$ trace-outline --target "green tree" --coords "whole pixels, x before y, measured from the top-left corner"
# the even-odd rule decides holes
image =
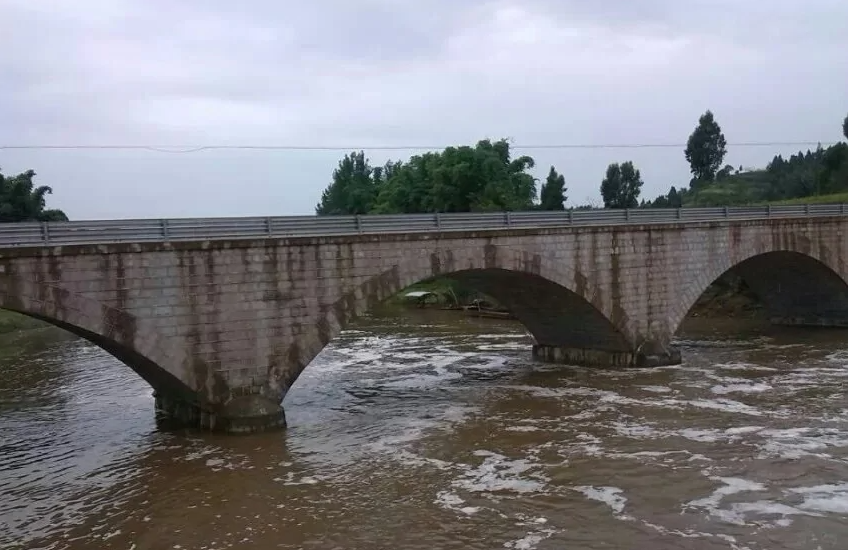
[[[450,147],[441,152],[431,152],[414,156],[394,169],[392,174],[380,189],[374,209],[378,213],[404,213],[526,210],[532,208],[537,191],[535,178],[526,171],[534,167],[534,160],[527,155],[512,159],[509,144],[505,139],[494,142],[482,140],[473,147],[468,146]]]
[[[677,190],[674,185],[672,186],[667,196],[668,202],[668,206],[671,208],[678,208],[682,207],[682,196]]]
[[[554,166],[551,166],[547,178],[540,191],[540,209],[545,210],[565,210],[566,194],[565,180],[563,175],[558,174]]]
[[[381,184],[386,173],[391,173],[392,167],[374,169],[362,151],[345,155],[332,175],[332,183],[323,191],[320,203],[316,207],[316,213],[320,215],[365,214],[372,209]]]
[[[643,183],[639,170],[635,168],[631,160],[620,164],[616,163],[609,165],[600,189],[605,208],[636,208]]]
[[[46,209],[46,196],[52,194],[52,188],[48,186],[35,186],[34,181],[36,174],[32,169],[15,176],[6,177],[0,172],[0,222],[45,221],[68,221],[67,215],[59,209]]]
[[[845,136],[846,140],[848,140],[848,115],[846,115],[845,120],[844,118],[842,127],[843,131],[843,135]]]
[[[712,112],[708,109],[699,119],[698,125],[688,139],[685,156],[690,165],[690,170],[694,177],[692,188],[698,187],[714,180],[726,154],[726,140],[719,125],[716,121]]]

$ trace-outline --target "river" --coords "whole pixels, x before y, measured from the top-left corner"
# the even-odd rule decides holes
[[[681,339],[685,365],[643,370],[599,370],[532,363],[528,338],[520,324],[425,310],[365,318],[334,341],[306,370],[284,401],[290,426],[286,432],[237,437],[172,430],[156,423],[150,388],[133,372],[93,345],[53,330],[19,333],[1,344],[0,365],[0,548],[57,549],[111,548],[128,550],[256,548],[355,549],[599,549],[606,548],[697,549],[837,549],[848,539],[848,333],[840,331],[781,330],[711,321],[693,322]]]

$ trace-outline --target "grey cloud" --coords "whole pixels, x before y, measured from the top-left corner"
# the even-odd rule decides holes
[[[842,0],[819,0],[802,5],[791,1],[555,0],[481,0],[410,2],[387,0],[240,3],[221,0],[58,0],[48,4],[27,0],[0,0],[0,49],[15,54],[0,56],[0,142],[153,143],[158,144],[257,143],[359,146],[416,143],[440,145],[510,136],[520,143],[619,143],[684,141],[703,109],[713,108],[731,141],[838,139],[848,96],[848,5]],[[278,153],[232,158],[224,154],[182,157],[82,155],[37,152],[25,155],[0,151],[0,167],[35,168],[57,191],[55,198],[74,215],[250,214],[270,203],[287,213],[310,212],[340,154]],[[681,151],[534,151],[541,167],[553,163],[565,170],[575,201],[596,193],[605,163],[632,157],[644,172],[648,196],[688,180]],[[252,188],[251,198],[226,198],[203,190],[227,185],[240,172]],[[123,184],[132,189],[133,202],[96,205],[88,198],[94,189],[119,191]],[[731,163],[762,165],[776,150],[731,149]],[[373,152],[373,159],[399,158],[410,154]],[[165,192],[179,194],[171,201],[157,200]],[[157,174],[151,183],[144,172]]]

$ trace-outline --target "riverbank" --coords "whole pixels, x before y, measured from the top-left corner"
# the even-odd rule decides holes
[[[4,310],[0,310],[0,335],[12,333],[21,331],[38,329],[48,327],[48,324],[38,320],[15,312]]]
[[[689,312],[688,317],[752,319],[760,317],[765,314],[762,305],[741,278],[731,272],[718,279],[700,296]],[[389,299],[388,303],[392,305],[408,305],[416,302],[405,297],[407,293],[415,291],[432,292],[434,296],[426,303],[447,306],[469,304],[475,299],[482,299],[497,307],[501,306],[493,298],[462,287],[447,279],[437,278],[410,287]]]
[[[695,303],[689,312],[688,317],[756,319],[765,316],[765,311],[760,301],[740,277],[731,272],[721,277],[708,287]]]

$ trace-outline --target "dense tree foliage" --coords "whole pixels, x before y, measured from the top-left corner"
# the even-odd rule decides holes
[[[814,150],[800,151],[786,158],[778,154],[762,169],[746,170],[741,167],[735,168],[729,165],[717,171],[714,178],[707,181],[694,179],[690,188],[674,189],[676,198],[670,193],[657,197],[654,201],[644,202],[642,206],[658,207],[691,206],[724,206],[752,204],[848,192],[848,143],[839,143],[825,148],[819,146]],[[848,117],[843,122],[843,131],[847,129]]]
[[[408,213],[525,210],[533,208],[537,193],[536,180],[528,171],[534,167],[534,160],[528,156],[512,158],[509,144],[505,139],[494,142],[483,140],[473,146],[449,147],[442,151],[413,156],[407,162],[390,162],[382,167],[372,167],[362,152],[346,155],[333,174],[333,181],[325,190],[316,209],[317,214]]]
[[[643,184],[639,170],[635,168],[631,160],[620,164],[616,163],[609,165],[600,188],[605,208],[634,208],[638,206],[638,200]]]
[[[23,173],[6,178],[0,171],[0,222],[43,221],[67,221],[67,216],[60,210],[46,208],[46,196],[52,193],[52,188],[48,186],[35,186],[34,179],[36,174],[32,169]]]
[[[843,128],[843,134],[847,141],[848,139],[848,116],[847,114],[845,118],[843,121],[842,130]]]
[[[726,140],[712,112],[708,109],[699,119],[698,125],[688,139],[685,151],[685,158],[689,162],[691,172],[694,178],[691,184],[692,189],[710,182],[715,179],[726,154]]]
[[[444,150],[415,156],[404,162],[389,162],[383,166],[371,166],[362,151],[345,155],[334,172],[332,183],[325,189],[316,210],[320,214],[405,213],[522,210],[535,209],[564,210],[567,198],[565,179],[552,165],[536,201],[536,180],[528,171],[534,167],[534,160],[527,156],[512,158],[509,143],[505,140],[494,142],[483,140],[473,146],[448,147]],[[700,118],[687,143],[684,153],[693,176],[688,185],[672,185],[668,192],[651,201],[639,200],[643,183],[640,173],[631,162],[610,164],[600,187],[604,206],[610,208],[708,206],[723,206],[753,204],[837,193],[848,192],[848,144],[842,143],[794,154],[786,158],[778,154],[762,169],[746,169],[723,163],[727,153],[727,142],[712,112],[708,109]],[[848,140],[848,116],[842,121],[842,129]],[[586,204],[572,208],[581,210],[594,207]]]
[[[551,166],[547,178],[540,191],[540,209],[545,210],[564,210],[567,198],[566,193],[566,189],[564,176],[558,173],[553,165]]]
[[[321,201],[315,209],[318,215],[345,214],[365,214],[372,210],[378,193],[385,180],[386,175],[391,173],[394,167],[391,163],[382,168],[378,167],[372,167],[364,155],[363,151],[346,154],[332,174],[333,182],[322,194]]]

